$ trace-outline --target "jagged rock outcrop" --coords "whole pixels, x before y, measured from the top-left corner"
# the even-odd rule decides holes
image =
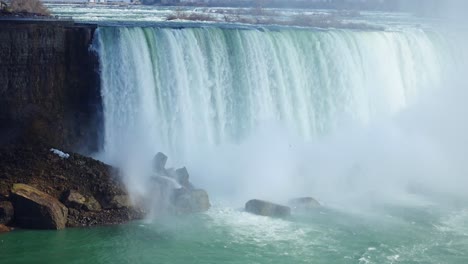
[[[97,55],[90,50],[90,46],[96,26],[90,25],[78,25],[72,22],[55,22],[41,23],[32,21],[10,22],[0,20],[0,145],[24,143],[33,144],[39,142],[58,147],[61,149],[78,151],[82,153],[90,153],[99,149],[102,127],[102,106],[100,92],[99,62]]]
[[[165,154],[158,152],[153,159],[153,166],[155,173],[150,184],[149,185],[151,197],[148,198],[146,204],[154,209],[155,208],[177,214],[182,214],[197,213],[207,211],[211,206],[207,192],[201,189],[195,189],[189,178],[190,177],[186,167],[175,170],[171,168],[166,169],[165,166],[168,158]]]
[[[303,197],[299,198],[291,199],[288,203],[288,205],[292,207],[293,209],[302,210],[310,210],[315,208],[320,207],[320,203],[318,201],[311,197]]]
[[[62,229],[66,226],[68,214],[68,209],[55,198],[28,185],[24,184],[14,184],[11,190],[11,197],[15,210],[15,223],[23,228],[46,229]]]
[[[187,167],[183,167],[176,170],[175,170],[174,174],[174,178],[178,181],[180,185],[188,189],[193,189],[193,185],[190,183],[189,178],[189,174],[187,169],[185,168]]]
[[[159,174],[164,175],[166,174],[166,170],[165,168],[168,157],[164,154],[160,152],[158,152],[155,156],[153,160],[153,164],[155,172]]]
[[[281,205],[266,201],[255,199],[248,201],[245,206],[245,210],[250,213],[252,213],[258,215],[274,217],[279,217],[281,218],[290,216],[291,212],[291,211],[290,207]]]

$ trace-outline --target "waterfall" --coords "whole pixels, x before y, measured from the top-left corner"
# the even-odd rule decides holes
[[[164,152],[182,158],[204,146],[214,146],[226,143],[235,144],[243,141],[255,130],[264,123],[275,123],[307,140],[325,135],[339,126],[341,122],[351,121],[366,124],[382,116],[392,115],[417,101],[419,94],[444,82],[444,72],[448,71],[443,39],[436,33],[413,28],[397,31],[308,30],[302,29],[261,30],[227,29],[208,27],[204,28],[100,27],[97,32],[97,49],[100,55],[105,127],[104,153],[111,159],[117,156],[126,148],[133,148],[146,153]]]

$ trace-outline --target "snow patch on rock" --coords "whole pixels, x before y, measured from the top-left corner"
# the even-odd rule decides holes
[[[67,159],[71,156],[70,155],[64,152],[57,149],[52,148],[49,150],[63,159]]]

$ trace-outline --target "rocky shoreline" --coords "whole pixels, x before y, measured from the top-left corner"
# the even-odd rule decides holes
[[[196,189],[190,181],[188,172],[185,167],[177,170],[165,168],[166,156],[160,152],[154,157],[154,175],[150,176],[148,186],[150,195],[139,197],[138,201],[133,201],[123,182],[123,177],[118,169],[97,160],[74,153],[65,153],[42,144],[41,146],[17,146],[0,148],[0,233],[12,228],[47,229],[62,229],[68,227],[83,227],[101,225],[119,224],[143,218],[153,210],[164,210],[168,213],[181,215],[206,211],[210,208],[209,196],[204,190]]]
[[[142,218],[156,206],[164,206],[170,213],[181,214],[204,211],[210,207],[208,195],[205,191],[194,188],[190,182],[187,169],[183,168],[176,170],[165,168],[166,156],[161,153],[159,163],[153,175],[148,175],[148,197],[138,197],[133,201],[128,192],[118,169],[86,156],[101,150],[103,124],[98,55],[90,49],[97,25],[80,25],[71,20],[40,19],[28,18],[23,19],[2,17],[0,21],[0,122],[0,199],[0,232],[10,229],[6,227],[50,229],[123,223]]]
[[[51,151],[49,147],[23,147],[9,147],[0,149],[0,224],[23,228],[52,229],[60,229],[66,227],[90,226],[123,223],[131,220],[144,218],[145,213],[143,209],[134,207],[122,181],[118,176],[117,169],[91,158],[72,153],[66,158],[62,157]],[[67,211],[58,213],[66,224],[50,223],[56,220],[57,211]],[[49,219],[48,223],[40,224],[44,219]],[[13,208],[13,210],[2,210],[2,208]],[[43,210],[51,212],[44,214]],[[35,221],[28,221],[24,219],[31,219]]]

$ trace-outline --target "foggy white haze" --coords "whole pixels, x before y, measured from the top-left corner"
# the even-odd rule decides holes
[[[452,37],[448,50],[436,51],[451,63],[436,61],[435,72],[414,73],[414,80],[432,80],[433,75],[441,76],[441,83],[429,82],[419,91],[417,96],[395,106],[380,105],[379,96],[384,96],[383,87],[391,94],[392,84],[405,83],[411,88],[411,80],[402,80],[400,75],[392,75],[395,68],[380,70],[374,67],[384,67],[391,61],[393,54],[381,54],[376,65],[369,65],[363,76],[367,79],[377,74],[382,74],[376,82],[364,82],[362,88],[374,96],[368,103],[383,111],[370,112],[371,119],[363,120],[343,114],[335,119],[333,128],[312,138],[306,137],[290,126],[291,120],[261,119],[242,140],[213,142],[198,140],[209,136],[189,137],[190,133],[210,133],[210,127],[203,128],[203,115],[188,97],[176,111],[188,111],[181,122],[194,122],[168,131],[156,132],[163,123],[150,124],[158,103],[152,102],[152,92],[144,92],[143,97],[150,109],[131,109],[137,113],[142,110],[140,124],[120,132],[110,129],[120,139],[114,142],[111,136],[108,145],[113,150],[103,154],[107,160],[120,163],[126,170],[130,190],[134,190],[137,197],[146,194],[146,181],[150,171],[150,160],[156,152],[162,151],[169,155],[169,167],[187,166],[193,183],[198,187],[207,189],[214,201],[224,201],[235,207],[242,207],[247,200],[254,198],[266,199],[282,203],[294,197],[311,196],[332,207],[361,209],[389,204],[416,205],[444,203],[448,200],[468,200],[468,170],[468,125],[466,118],[468,111],[465,101],[467,97],[467,34],[462,27],[444,28],[446,21],[459,22],[459,11],[466,7],[467,3],[463,1],[450,1],[426,7],[426,11],[436,12],[440,20],[440,28],[443,37]],[[188,82],[175,84],[174,89],[181,89],[190,82],[191,87],[205,86],[218,81],[209,79],[199,63],[193,68],[187,68]],[[139,77],[129,83],[141,82],[142,87],[153,87],[155,81],[144,77],[153,74],[149,67],[151,54],[140,53],[137,73]],[[173,50],[180,44],[180,51],[191,52],[192,47],[184,47],[174,39],[183,36],[164,33],[172,43]],[[146,50],[142,43],[138,49],[122,46],[130,55]],[[174,64],[180,71],[190,63],[185,60],[186,66]],[[129,32],[134,40],[139,37],[137,32]],[[178,150],[171,149],[170,144],[178,144]],[[404,97],[411,98],[411,91],[407,90]],[[414,64],[425,64],[414,57]],[[126,116],[118,115],[117,119],[125,120]],[[172,136],[175,142],[164,142]],[[175,80],[182,80],[185,76],[177,76]],[[221,115],[208,111],[206,115]],[[193,131],[178,131],[185,127]],[[370,45],[367,50],[380,47]],[[181,37],[189,40],[191,35]],[[406,67],[413,67],[410,62]],[[409,57],[401,60],[409,61]]]
[[[233,198],[239,204],[249,198],[255,197],[282,202],[296,196],[313,196],[327,204],[342,207],[359,208],[384,204],[419,205],[437,202],[437,199],[468,199],[466,188],[468,181],[468,158],[466,154],[468,143],[468,132],[466,98],[466,80],[459,79],[422,96],[418,102],[394,116],[387,117],[367,125],[351,124],[344,121],[334,133],[309,142],[305,142],[274,125],[264,127],[239,146],[216,147],[211,153],[197,156],[190,164],[203,179],[202,185],[208,187],[211,192],[229,200]]]
[[[453,33],[458,35],[457,40],[459,45],[454,46],[457,68],[449,76],[442,85],[426,91],[421,96],[418,101],[395,115],[386,117],[366,125],[347,122],[345,117],[339,127],[330,134],[305,143],[298,137],[293,136],[280,126],[268,124],[238,146],[219,147],[206,155],[195,155],[200,158],[194,160],[189,164],[196,169],[203,180],[203,184],[213,192],[228,200],[234,198],[239,205],[248,198],[257,197],[282,202],[293,197],[304,196],[312,196],[331,205],[359,208],[384,204],[417,205],[445,202],[454,199],[468,199],[466,188],[468,184],[468,107],[466,103],[468,96],[468,54],[466,49],[468,42],[466,27],[462,24]],[[458,22],[466,20],[466,16],[461,16],[468,8],[468,1],[439,1],[427,10],[444,18],[442,25],[446,20]]]

